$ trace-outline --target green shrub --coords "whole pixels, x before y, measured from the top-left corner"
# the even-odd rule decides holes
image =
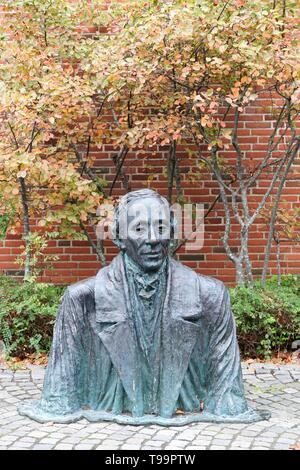
[[[270,357],[272,352],[288,348],[292,341],[300,338],[300,276],[290,275],[282,276],[281,287],[277,286],[277,277],[275,276],[269,279],[264,289],[260,282],[256,280],[254,289],[250,289],[246,287],[237,287],[230,289],[231,296],[232,308],[236,321],[239,344],[242,355],[247,356],[260,356],[266,359]]]
[[[287,275],[282,277],[282,284],[280,289],[277,285],[277,277],[268,280],[265,288],[256,280],[254,289],[239,286],[230,289],[233,312],[236,320],[239,345],[243,356],[269,358],[272,351],[289,347],[292,341],[300,338],[300,276]],[[6,349],[8,355],[23,358],[28,354],[45,352],[49,351],[52,339],[53,325],[64,288],[47,284],[28,281],[21,283],[6,277],[0,277],[0,337],[4,341]]]
[[[27,281],[20,283],[10,278],[4,276],[0,278],[0,337],[4,342],[7,355],[23,358],[28,354],[46,352],[48,352],[51,345],[53,326],[58,308],[64,288],[43,283],[31,281]]]

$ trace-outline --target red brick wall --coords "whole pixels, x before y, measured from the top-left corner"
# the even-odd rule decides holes
[[[224,211],[221,203],[217,203],[205,222],[204,246],[199,252],[191,251],[182,248],[177,256],[183,263],[204,274],[214,276],[229,284],[235,283],[235,271],[232,262],[228,260],[223,248],[221,239],[224,228]],[[60,259],[53,263],[53,270],[45,270],[44,280],[56,283],[71,283],[94,275],[101,266],[87,241],[77,241],[58,240],[49,242],[47,253],[58,255]],[[255,107],[249,107],[239,126],[239,135],[242,149],[252,161],[259,162],[265,153],[268,137],[274,126],[273,117],[264,110],[270,104],[268,94],[260,98]],[[141,158],[133,152],[129,153],[123,169],[130,178],[132,190],[148,187],[158,190],[163,195],[167,195],[167,182],[163,172],[167,156],[167,149],[156,148]],[[182,147],[178,146],[178,156],[184,194],[188,201],[202,203],[208,208],[218,194],[218,186],[208,173],[202,173],[201,177],[191,182],[190,175],[196,172],[195,160],[190,160]],[[267,233],[265,221],[259,217],[250,232],[250,254],[255,276],[259,277],[262,269]],[[0,241],[0,274],[17,275],[20,269],[14,258],[21,252],[21,237],[8,235],[6,240]],[[300,207],[300,162],[299,157],[288,178],[282,198],[287,204],[286,208]],[[300,273],[300,243],[285,242],[281,246],[282,273]],[[111,157],[115,152],[110,145],[100,152],[96,148],[91,150],[97,153],[95,166],[110,183],[113,179],[116,171]],[[269,181],[269,177],[266,173],[257,186],[251,189],[250,206],[255,206],[262,196]],[[110,241],[105,241],[105,249],[109,262],[118,251]],[[239,225],[233,221],[230,246],[238,246],[239,242],[237,238]],[[276,262],[275,247],[273,247],[268,274],[276,274]],[[114,195],[123,195],[122,183],[118,182],[115,187]],[[234,162],[234,154],[228,151],[226,157],[228,162]],[[150,173],[158,174],[156,179],[149,181]]]
[[[224,230],[224,211],[221,203],[217,203],[205,222],[204,246],[199,252],[187,251],[184,246],[176,256],[183,263],[204,274],[214,276],[229,284],[233,284],[235,280],[235,271],[232,262],[228,260],[224,251],[221,238]],[[56,283],[71,283],[94,275],[101,266],[87,241],[50,240],[46,253],[60,256],[58,260],[52,264],[53,270],[45,270],[43,280]],[[268,138],[274,127],[273,116],[265,110],[274,103],[270,101],[270,96],[267,94],[256,101],[255,105],[248,108],[239,125],[239,136],[241,147],[252,161],[258,162],[264,155]],[[167,157],[167,150],[155,148],[143,160],[134,153],[129,153],[123,170],[130,178],[132,190],[148,187],[158,190],[163,195],[167,195],[167,182],[163,172]],[[179,146],[178,156],[184,194],[188,201],[202,203],[208,208],[218,194],[218,186],[209,174],[205,173],[196,181],[191,181],[189,174],[199,171],[195,164]],[[7,235],[6,240],[0,240],[0,274],[16,276],[21,275],[20,266],[15,262],[16,256],[22,252],[22,240],[20,235]],[[258,217],[250,232],[250,255],[256,278],[260,275],[262,270],[267,233],[265,221]],[[300,207],[300,161],[299,157],[290,174],[282,197],[287,203],[287,208]],[[281,247],[282,273],[300,273],[300,243],[284,242]],[[111,157],[115,153],[113,148],[108,145],[100,152],[95,148],[90,149],[96,153],[95,168],[111,183],[115,174],[115,167]],[[267,173],[255,187],[251,188],[251,199],[254,208],[262,196],[269,181]],[[233,220],[230,246],[239,246],[237,237],[240,227]],[[117,249],[110,241],[106,241],[105,246],[108,262],[116,255]],[[269,267],[269,274],[277,274],[275,247],[273,246]],[[119,181],[115,187],[114,196],[125,193]],[[228,162],[234,162],[234,154],[229,151],[226,156]],[[158,177],[149,182],[150,173],[156,173]]]

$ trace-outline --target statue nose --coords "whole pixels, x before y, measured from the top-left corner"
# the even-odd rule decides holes
[[[150,227],[149,230],[149,243],[154,244],[158,243],[159,241],[159,237],[158,237],[156,232],[154,228],[152,227]]]

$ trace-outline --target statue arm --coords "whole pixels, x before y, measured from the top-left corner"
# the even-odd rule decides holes
[[[84,298],[80,294],[80,290],[73,287],[66,290],[59,309],[55,325],[52,345],[44,383],[43,394],[39,406],[45,411],[55,414],[66,414],[74,412],[80,408],[84,382],[83,378],[84,370],[82,367],[82,362],[84,347],[85,315],[85,305]]]
[[[220,292],[218,294],[211,311],[211,320],[209,328],[210,335],[206,379],[208,395],[205,405],[205,409],[213,414],[229,416],[241,414],[249,410],[247,403],[244,396],[244,392],[239,350],[236,335],[236,327],[231,308],[229,291],[223,283],[218,287]]]

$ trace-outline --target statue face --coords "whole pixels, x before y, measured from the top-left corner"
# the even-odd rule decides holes
[[[170,209],[158,199],[150,197],[134,201],[129,204],[126,215],[127,233],[127,237],[121,239],[121,248],[141,267],[146,271],[155,271],[159,269],[168,254],[168,249],[170,242]]]

